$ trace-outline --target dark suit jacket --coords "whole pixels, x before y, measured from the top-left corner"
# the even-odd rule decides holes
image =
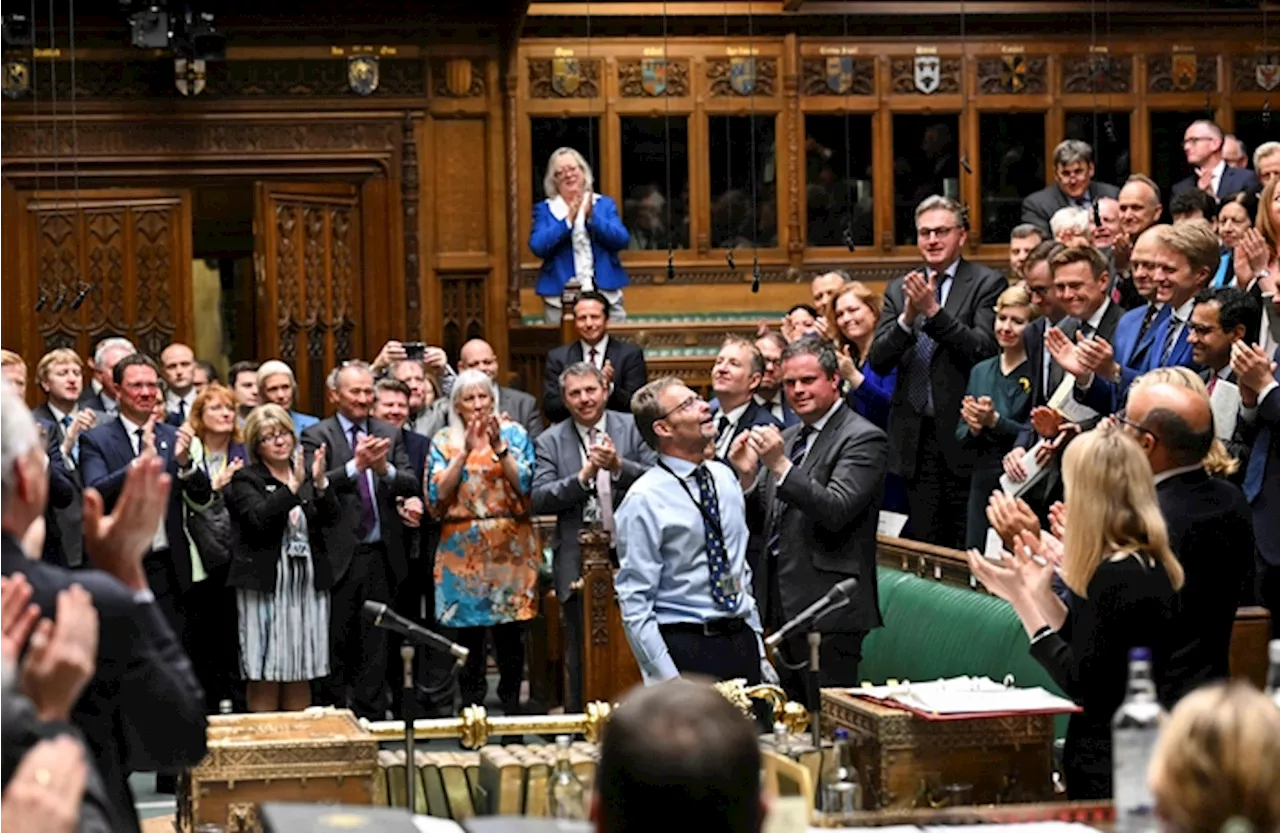
[[[971,368],[980,361],[999,353],[994,334],[995,302],[1008,283],[1003,275],[989,268],[961,259],[942,310],[923,324],[923,330],[938,343],[931,360],[931,380],[934,402],[936,438],[952,471],[963,473],[968,470],[967,458],[954,435]],[[898,367],[898,381],[893,397],[889,425],[889,470],[910,480],[916,472],[922,419],[908,400],[911,355],[917,338],[915,332],[905,332],[897,322],[905,307],[903,277],[891,282],[885,292],[882,313],[869,354],[869,364],[881,377]]]
[[[1250,168],[1236,168],[1229,165],[1224,168],[1216,194],[1217,199],[1221,200],[1240,191],[1259,192],[1261,185],[1256,173]],[[1171,193],[1175,195],[1184,191],[1195,190],[1198,186],[1198,177],[1194,173],[1172,185]]]
[[[1254,424],[1243,426],[1243,436],[1251,445],[1250,465],[1263,465],[1260,491],[1251,500],[1253,527],[1258,549],[1265,561],[1271,565],[1280,566],[1280,389],[1273,389],[1259,404]],[[1280,361],[1280,347],[1273,358]],[[1252,458],[1258,455],[1263,456],[1260,463]]]
[[[1042,190],[1033,193],[1024,198],[1022,205],[1022,213],[1021,222],[1034,224],[1041,229],[1045,239],[1051,239],[1050,219],[1056,211],[1074,204],[1055,181]],[[1090,200],[1095,203],[1102,197],[1118,198],[1119,190],[1116,186],[1092,180],[1089,187]]]
[[[746,409],[733,429],[730,445],[742,432],[754,427],[774,426],[782,430],[784,426],[767,408],[759,404],[753,397],[748,403]],[[708,404],[714,413],[721,408],[717,397]]]
[[[173,478],[165,524],[170,551],[165,557],[148,552],[145,564],[155,595],[180,595],[192,586],[192,576],[189,542],[183,521],[183,494],[187,495],[196,506],[206,504],[212,496],[209,481],[197,467],[188,478],[180,478],[178,464],[174,457],[176,429],[166,424],[155,424],[154,429],[156,451],[165,464],[165,469]],[[107,512],[111,512],[123,486],[126,473],[135,456],[133,446],[123,422],[117,419],[80,434],[80,464],[83,485],[97,489],[102,494]]]
[[[606,406],[610,410],[631,414],[631,396],[647,382],[647,368],[642,350],[636,345],[610,334],[605,354],[605,360],[610,362],[614,370],[614,382]],[[570,365],[585,360],[581,340],[553,349],[548,355],[544,374],[543,413],[548,423],[556,423],[569,418],[569,413],[562,400],[559,379],[563,370]]]
[[[401,433],[412,472],[425,489],[425,473],[430,450],[430,439],[407,428],[403,428]],[[418,559],[423,553],[424,538],[422,534],[432,526],[436,526],[436,534],[427,536],[427,546],[434,547],[434,542],[438,542],[438,532],[439,522],[432,519],[428,513],[424,511],[418,528],[405,527],[406,555],[411,560]],[[434,555],[434,549],[426,553],[428,559]],[[423,501],[425,509],[425,496],[419,495]]]
[[[888,443],[886,433],[842,403],[816,437],[801,464],[793,467],[779,487],[776,476],[764,466],[746,497],[748,520],[754,531],[766,538],[776,522],[781,536],[776,568],[784,619],[790,619],[827,593],[835,583],[854,575],[859,581],[851,604],[820,619],[819,630],[831,633],[867,632],[881,625],[876,574],[876,533],[886,470]],[[756,599],[767,599],[767,569],[755,573]],[[790,453],[801,427],[794,426],[783,431],[786,452]],[[784,501],[781,516],[775,519],[776,496]]]
[[[1171,654],[1164,671],[1177,698],[1204,683],[1228,678],[1230,638],[1241,593],[1252,572],[1254,539],[1249,506],[1239,488],[1225,480],[1210,477],[1201,469],[1166,479],[1157,485],[1157,495],[1168,529],[1170,546],[1185,571],[1186,581],[1178,596],[1170,644]]]
[[[273,476],[264,464],[256,463],[238,471],[224,489],[223,495],[231,518],[233,555],[227,582],[231,587],[241,587],[267,593],[275,592],[280,554],[289,515],[294,506],[301,507],[306,517],[316,590],[329,590],[333,584],[333,568],[325,547],[333,528],[342,518],[341,507],[332,487],[317,496],[310,478],[295,493]]]
[[[582,510],[595,488],[585,489],[577,478],[582,467],[579,440],[573,419],[568,419],[554,425],[537,438],[536,445],[536,465],[531,496],[533,512],[537,514],[555,514],[557,518],[555,534],[551,544],[555,553],[553,568],[557,597],[563,601],[573,594],[569,586],[581,576],[579,534],[582,527]],[[632,482],[657,462],[656,454],[642,439],[631,415],[606,411],[606,430],[622,461],[622,471],[612,488],[613,507],[617,508]]]
[[[357,543],[355,532],[362,515],[357,480],[347,477],[346,464],[355,457],[348,437],[336,416],[331,416],[308,428],[302,434],[305,464],[309,472],[313,453],[323,442],[327,447],[328,481],[341,506],[341,522],[333,527],[326,544],[327,554],[332,565],[334,583],[340,582],[347,572]],[[395,581],[398,585],[408,577],[408,567],[403,525],[396,510],[395,497],[422,496],[421,481],[414,475],[405,448],[401,432],[392,426],[374,419],[368,419],[367,428],[370,435],[391,440],[388,462],[396,469],[394,478],[374,476],[376,506],[388,560]]]
[[[42,560],[63,566],[78,567],[84,562],[81,522],[83,485],[80,469],[73,465],[67,465],[59,450],[65,437],[65,429],[46,402],[33,409],[33,417],[45,427],[49,441],[48,453],[50,460],[51,488],[71,490],[65,502],[51,493],[49,505],[46,510],[46,540]],[[114,418],[97,411],[97,425],[102,425]]]
[[[93,387],[90,385],[83,390],[77,404],[82,408],[87,408],[101,412],[108,412],[104,402],[100,394],[94,391]]]
[[[99,619],[99,644],[95,674],[72,713],[72,722],[83,734],[124,830],[138,830],[137,818],[127,778],[134,771],[164,771],[197,764],[206,753],[206,724],[204,695],[187,658],[155,603],[135,601],[133,593],[113,577],[95,570],[72,571],[26,559],[16,539],[5,532],[1,551],[3,575],[23,573],[34,589],[32,602],[40,606],[43,616],[55,620],[57,593],[78,583],[92,595]]]

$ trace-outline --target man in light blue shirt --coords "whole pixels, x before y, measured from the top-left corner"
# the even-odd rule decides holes
[[[724,462],[707,458],[716,430],[708,404],[675,377],[665,377],[647,384],[633,396],[632,409],[640,435],[659,453],[659,464],[634,481],[616,516],[619,569],[615,581],[625,632],[647,685],[685,674],[698,674],[720,680],[743,678],[750,684],[778,679],[764,655],[759,614],[752,592],[752,574],[745,555],[748,535],[744,498],[735,472]]]

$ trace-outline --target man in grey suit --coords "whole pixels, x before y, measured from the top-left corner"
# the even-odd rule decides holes
[[[876,577],[876,532],[889,452],[886,433],[843,403],[837,354],[829,344],[810,336],[790,344],[783,354],[783,386],[800,423],[781,432],[770,426],[754,428],[737,437],[728,455],[746,491],[748,523],[766,540],[761,569],[755,572],[755,594],[765,628],[776,631],[847,577],[859,580],[850,604],[817,620],[816,629],[822,633],[819,686],[856,687],[863,639],[871,629],[881,626]],[[781,643],[784,661],[778,665],[784,688],[791,697],[807,703],[806,673],[790,669],[809,656],[803,633]]]
[[[1047,239],[1051,239],[1050,219],[1061,208],[1076,206],[1083,208],[1093,216],[1094,205],[1104,197],[1117,198],[1119,191],[1118,186],[1094,181],[1093,149],[1088,143],[1075,139],[1068,139],[1058,144],[1054,152],[1055,182],[1043,189],[1027,196],[1022,203],[1022,222],[1036,225]]]
[[[543,430],[543,424],[537,401],[532,395],[501,385],[498,379],[499,367],[497,356],[491,345],[481,339],[472,339],[464,344],[459,353],[458,372],[473,369],[482,371],[499,385],[496,411],[507,415],[512,420],[525,428],[531,439],[536,439]],[[431,438],[448,423],[449,408],[448,393],[435,402],[428,411],[429,418],[419,418],[413,429]]]
[[[582,361],[569,365],[558,377],[558,387],[570,417],[546,430],[536,441],[537,460],[532,493],[533,511],[538,514],[556,514],[554,574],[556,594],[562,608],[566,638],[565,653],[569,680],[565,705],[566,712],[576,712],[582,709],[581,665],[582,625],[581,597],[574,585],[580,576],[580,548],[577,535],[583,526],[596,522],[612,533],[612,512],[634,480],[657,461],[656,455],[639,434],[632,415],[606,409],[609,387],[603,372],[590,362]]]

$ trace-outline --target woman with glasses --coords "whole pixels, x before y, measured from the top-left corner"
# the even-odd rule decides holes
[[[485,631],[491,630],[500,674],[498,694],[506,714],[517,713],[524,666],[523,623],[537,614],[537,581],[542,555],[539,541],[529,513],[535,460],[534,447],[525,428],[496,414],[497,385],[480,370],[465,370],[457,376],[449,397],[449,424],[432,438],[426,475],[426,495],[431,515],[441,521],[441,536],[435,558],[435,618],[441,626],[458,629],[456,639],[471,651],[459,681],[464,704],[483,705],[487,693]]]
[[[543,261],[536,285],[536,293],[543,298],[545,321],[557,325],[561,317],[561,296],[568,281],[576,277],[582,292],[593,290],[601,292],[609,301],[612,321],[617,322],[626,318],[621,289],[629,282],[617,254],[628,247],[630,235],[612,198],[593,192],[594,180],[590,166],[577,150],[561,146],[549,158],[543,183],[546,199],[535,205],[529,244],[533,253]]]
[[[1241,244],[1249,231],[1254,226],[1257,214],[1258,200],[1255,194],[1245,191],[1241,191],[1224,198],[1218,211],[1218,231],[1222,242],[1223,252],[1222,264],[1211,282],[1211,288],[1221,288],[1235,281],[1234,255],[1237,246]]]
[[[968,552],[972,572],[992,593],[1010,602],[1030,640],[1030,651],[1063,690],[1083,710],[1069,717],[1064,762],[1068,797],[1072,800],[1098,800],[1112,797],[1111,718],[1125,697],[1130,648],[1151,649],[1157,683],[1161,683],[1176,590],[1183,586],[1184,572],[1171,550],[1148,459],[1139,444],[1111,421],[1104,424],[1078,437],[1067,447],[1062,464],[1066,500],[1062,541],[1046,534],[1020,533],[1012,552],[1002,552],[999,561],[989,560],[974,548]],[[1065,603],[1052,589],[1055,565],[1070,592]]]
[[[228,583],[236,589],[239,622],[240,669],[247,682],[247,702],[251,712],[302,710],[311,704],[310,681],[329,674],[329,590],[333,583],[333,571],[325,550],[325,541],[342,515],[341,507],[325,476],[326,447],[321,444],[307,470],[288,412],[276,404],[254,407],[244,423],[244,438],[250,464],[234,474],[224,491],[231,519],[235,545]]]

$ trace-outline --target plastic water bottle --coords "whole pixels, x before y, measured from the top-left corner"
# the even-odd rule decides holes
[[[1266,689],[1266,695],[1280,708],[1280,639],[1270,640],[1268,648],[1269,666]]]
[[[839,817],[863,809],[862,787],[853,758],[853,750],[848,729],[838,728],[833,732],[833,745],[822,772],[821,783],[821,811],[827,815]]]
[[[587,816],[584,786],[572,769],[570,757],[571,739],[570,735],[560,735],[555,739],[558,748],[555,768],[548,783],[550,816],[557,819],[586,820]]]
[[[1151,651],[1147,648],[1134,648],[1130,650],[1127,695],[1112,720],[1115,826],[1116,833],[1144,833],[1157,830],[1153,799],[1147,785],[1147,771],[1159,733],[1162,710],[1157,698],[1151,670]]]

